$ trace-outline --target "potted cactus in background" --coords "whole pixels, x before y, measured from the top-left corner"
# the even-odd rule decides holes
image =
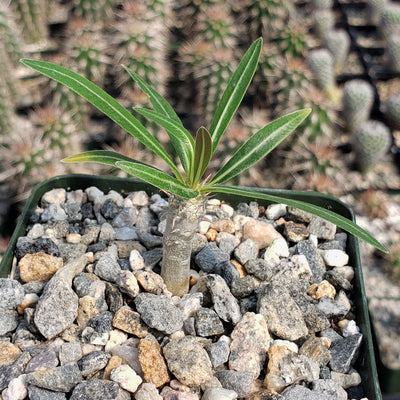
[[[88,80],[62,67],[46,62],[23,59],[24,64],[65,85],[90,102],[165,161],[175,176],[175,178],[153,167],[113,152],[101,150],[90,151],[66,158],[64,162],[97,162],[116,167],[157,187],[169,194],[169,206],[163,251],[162,276],[169,290],[175,295],[181,296],[188,292],[191,248],[192,237],[204,212],[204,202],[211,193],[227,193],[281,203],[309,212],[325,219],[372,244],[384,252],[384,247],[365,231],[350,221],[330,211],[304,202],[262,194],[255,190],[222,185],[253,165],[267,154],[288,136],[306,118],[310,111],[306,109],[297,111],[275,120],[254,134],[213,177],[203,176],[221,138],[245,94],[256,69],[263,41],[259,38],[249,48],[229,82],[215,113],[209,131],[204,127],[199,128],[194,139],[184,127],[178,116],[167,102],[149,85],[133,72],[127,69],[129,74],[148,96],[154,109],[135,108],[136,112],[161,125],[167,132],[180,160],[182,169],[175,165],[172,158],[143,126],[140,122],[110,96]]]

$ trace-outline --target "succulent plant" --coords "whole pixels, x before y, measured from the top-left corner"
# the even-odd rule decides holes
[[[391,142],[391,136],[390,131],[386,125],[379,121],[373,120],[368,120],[359,126],[353,135],[353,146],[356,157],[357,165],[361,172],[368,172],[379,160],[383,158],[390,148]]]
[[[355,131],[360,125],[369,119],[370,114],[374,101],[374,91],[372,86],[365,80],[354,79],[354,80],[349,81],[344,85],[342,101],[342,111],[345,124],[348,130],[351,132]]]
[[[400,94],[396,93],[388,96],[388,97],[382,105],[382,110],[390,127],[399,131],[400,127]]]
[[[15,0],[10,3],[13,8],[16,18],[22,32],[25,42],[39,44],[46,42],[48,37],[47,26],[47,15],[46,0]]]
[[[400,5],[392,3],[388,3],[383,9],[381,13],[381,16],[379,24],[379,30],[380,34],[383,38],[387,40],[393,33],[400,31]]]
[[[331,53],[334,60],[334,64],[336,72],[340,72],[347,57],[349,53],[350,47],[351,42],[349,34],[343,29],[330,30],[325,36],[323,43],[324,47],[328,49]]]
[[[9,59],[13,65],[17,65],[18,62],[22,55],[21,47],[22,43],[22,39],[20,36],[20,32],[16,25],[15,21],[10,9],[2,2],[0,2],[0,35],[2,42],[2,44],[7,54]]]
[[[114,1],[110,0],[74,0],[74,12],[76,16],[82,17],[93,23],[104,23],[109,20],[113,13],[113,9]]]
[[[328,9],[332,8],[333,4],[333,0],[312,0],[312,4],[314,8],[321,9]]]
[[[323,39],[327,33],[333,29],[335,24],[335,15],[331,9],[318,9],[313,12],[313,29],[315,34],[319,39]]]
[[[333,56],[331,54],[328,50],[323,48],[321,49],[317,49],[310,51],[307,57],[307,63],[314,77],[318,86],[330,99],[335,100],[337,99],[337,93],[336,78],[334,68]]]
[[[281,53],[287,57],[299,57],[303,56],[307,48],[307,42],[306,31],[303,26],[297,23],[289,23],[283,26],[277,33],[276,37],[272,41],[277,44]]]
[[[367,22],[373,25],[378,25],[380,21],[383,8],[387,5],[387,0],[367,0],[367,13],[366,11]]]
[[[396,32],[389,36],[389,37],[387,41],[386,48],[386,54],[389,61],[389,65],[392,70],[396,72],[400,72],[400,32]]]

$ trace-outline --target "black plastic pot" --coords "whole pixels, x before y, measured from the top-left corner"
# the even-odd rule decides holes
[[[12,268],[14,250],[18,237],[25,235],[30,216],[37,206],[44,193],[55,188],[63,188],[71,190],[84,189],[91,186],[96,186],[103,191],[107,192],[112,189],[121,193],[128,193],[132,191],[143,190],[150,194],[159,192],[157,188],[138,180],[112,177],[102,177],[87,175],[66,175],[52,178],[41,183],[34,188],[28,200],[0,265],[0,276],[7,276]],[[370,400],[382,400],[375,360],[374,349],[369,316],[359,252],[358,241],[353,236],[349,235],[347,249],[350,257],[349,264],[355,268],[354,288],[355,294],[353,299],[357,310],[356,321],[363,335],[363,342],[358,360],[355,367],[362,377],[364,395]],[[354,213],[348,206],[334,197],[315,192],[263,189],[256,189],[262,192],[281,196],[285,196],[298,200],[306,201],[333,211],[343,216],[355,221]],[[231,195],[220,195],[219,198],[235,205],[241,202],[249,202],[250,198]],[[259,201],[260,204],[266,205],[269,203]]]

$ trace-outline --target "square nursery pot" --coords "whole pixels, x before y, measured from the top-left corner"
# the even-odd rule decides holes
[[[38,205],[42,196],[48,191],[57,188],[63,188],[69,190],[85,189],[91,186],[96,186],[104,192],[114,190],[122,194],[134,191],[143,190],[150,194],[159,193],[158,189],[144,182],[133,179],[72,174],[52,178],[37,185],[33,190],[26,204],[7,249],[0,264],[0,277],[6,277],[10,273],[13,263],[13,255],[18,237],[25,235],[30,216]],[[354,367],[361,374],[364,394],[369,400],[382,400],[377,373],[371,329],[360,258],[358,242],[352,235],[348,236],[347,252],[350,258],[349,263],[355,270],[355,276],[353,282],[355,292],[354,301],[357,309],[356,322],[363,336],[363,341],[358,359]],[[257,189],[262,192],[279,196],[287,196],[293,199],[309,202],[331,210],[354,221],[355,219],[353,212],[348,206],[334,197],[315,192],[294,191],[271,189]],[[249,198],[231,195],[224,195],[220,194],[219,199],[229,202],[233,207],[241,202],[249,202]],[[262,205],[268,205],[268,203],[257,200]]]

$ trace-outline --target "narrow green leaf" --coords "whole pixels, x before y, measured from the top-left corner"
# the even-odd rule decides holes
[[[84,162],[95,162],[112,166],[116,167],[116,161],[122,161],[139,162],[131,158],[118,153],[112,151],[102,150],[95,150],[81,153],[66,158],[60,161],[69,163]]]
[[[192,198],[196,197],[200,194],[183,183],[161,171],[150,166],[128,161],[116,161],[116,166],[129,174],[141,179],[169,193],[185,198]]]
[[[254,190],[236,187],[220,185],[215,185],[210,188],[210,192],[226,193],[248,197],[255,199],[259,199],[288,205],[310,213],[326,220],[345,230],[351,234],[363,240],[385,253],[389,253],[387,249],[371,235],[366,231],[350,220],[334,212],[313,204],[301,201],[278,196],[271,195]]]
[[[219,183],[226,182],[253,165],[272,150],[288,136],[292,133],[295,128],[309,115],[311,109],[304,109],[292,113],[277,119],[258,131],[247,140],[237,151],[232,157],[217,173],[210,183]]]
[[[198,183],[202,177],[210,161],[212,153],[212,140],[210,134],[206,128],[200,127],[196,133],[195,146],[195,150],[191,181],[194,185]]]
[[[188,131],[180,124],[168,117],[166,117],[158,112],[153,110],[142,108],[134,108],[138,113],[154,121],[162,126],[166,131],[170,137],[173,145],[182,163],[184,169],[188,174],[192,165],[194,150],[194,140]]]
[[[24,59],[20,61],[26,65],[48,77],[64,85],[84,98],[133,136],[137,138],[139,141],[164,160],[179,179],[183,179],[180,173],[169,155],[157,141],[136,118],[113,98],[93,83],[78,74],[58,65],[42,61]]]
[[[228,125],[240,104],[255,73],[257,66],[262,46],[262,38],[259,38],[252,44],[243,57],[236,70],[232,76],[223,94],[212,121],[210,131],[213,143],[212,151],[214,153],[217,146]]]
[[[168,117],[176,122],[181,125],[183,125],[182,122],[172,107],[167,101],[167,100],[160,95],[153,87],[148,84],[139,76],[130,69],[123,65],[125,69],[131,77],[139,86],[142,90],[148,97],[155,110],[166,117]]]

